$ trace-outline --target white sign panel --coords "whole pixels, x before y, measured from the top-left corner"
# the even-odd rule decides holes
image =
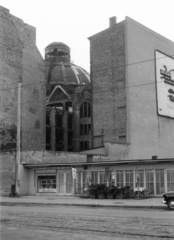
[[[168,117],[173,118],[174,118],[174,58],[171,57],[165,54],[158,51],[155,51],[156,65],[156,75],[157,95],[157,110],[159,115]]]

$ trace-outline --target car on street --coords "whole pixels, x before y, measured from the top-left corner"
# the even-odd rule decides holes
[[[174,210],[174,191],[171,191],[167,192],[162,194],[162,195],[164,199],[163,198],[163,203],[167,205],[170,210]]]

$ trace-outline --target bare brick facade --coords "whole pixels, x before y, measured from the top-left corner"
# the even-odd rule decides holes
[[[17,115],[18,103],[17,105],[18,97],[18,80],[21,79],[21,144],[22,150],[41,150],[45,148],[45,89],[44,66],[43,60],[36,46],[36,32],[35,28],[25,23],[20,19],[10,14],[8,9],[0,7],[0,69],[0,109],[1,107],[0,115],[0,151],[8,151],[16,148]]]
[[[10,14],[9,10],[0,6],[0,168],[1,166],[0,175],[1,182],[0,191],[0,195],[9,195],[11,190],[11,186],[15,184],[17,179],[17,173],[15,172],[16,156],[12,151],[16,151],[17,139],[17,124],[19,127],[19,122],[17,116],[18,111],[20,108],[21,123],[20,133],[21,139],[21,151],[39,151],[45,149],[45,101],[46,103],[44,68],[44,62],[36,46],[36,32],[35,28],[25,23],[20,19]],[[21,188],[24,194],[27,190],[23,182],[27,182],[27,173],[20,182]],[[18,92],[19,86],[19,81],[21,81],[21,95],[20,100],[21,104],[19,104]],[[25,173],[24,169],[22,169],[21,174]],[[22,168],[21,165],[17,168]],[[13,154],[9,154],[10,151]]]
[[[126,81],[125,50],[125,23],[121,22],[117,24],[113,21],[109,28],[89,38],[90,40],[91,69],[92,95],[93,114],[92,115],[93,129],[94,143],[94,147],[101,144],[101,142],[96,140],[101,133],[105,134],[104,135],[104,141],[107,142],[107,141],[115,143],[125,143],[126,141],[127,130],[126,129],[126,120],[127,116],[126,109],[126,89],[125,91]]]

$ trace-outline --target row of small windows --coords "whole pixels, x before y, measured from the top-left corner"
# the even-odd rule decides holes
[[[132,170],[118,170],[110,172],[110,179],[113,180],[115,186],[119,187],[128,186],[132,188],[137,187],[137,182],[139,187],[144,187],[150,190],[152,194],[161,195],[165,190],[165,182],[166,184],[166,191],[174,191],[174,169],[150,169],[142,170],[144,169],[136,171]],[[102,183],[106,184],[105,171],[77,171],[76,180],[76,189],[78,193],[82,192],[87,187],[89,183],[94,184]],[[46,175],[38,176],[38,192],[56,192],[56,187],[57,179],[55,174],[53,175]],[[72,182],[72,176],[70,176],[69,181]],[[59,181],[60,183],[60,178]]]
[[[157,169],[155,170],[139,170],[135,172],[132,170],[128,170],[122,171],[124,170],[118,170],[115,172],[111,172],[111,176],[110,177],[113,181],[116,186],[118,187],[129,186],[132,188],[136,187],[140,187],[144,188],[145,187],[150,190],[150,191],[153,195],[155,191],[157,195],[161,195],[164,191],[164,181],[165,183],[164,176],[164,169]],[[92,171],[91,174],[91,182],[92,184],[101,183],[106,184],[105,176],[105,172],[103,171]],[[174,169],[170,170],[167,170],[167,190],[170,191],[174,191]]]

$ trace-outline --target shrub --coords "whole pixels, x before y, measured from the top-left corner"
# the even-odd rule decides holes
[[[106,193],[109,194],[115,194],[116,187],[114,186],[108,186],[110,187],[106,187]]]
[[[97,194],[97,188],[96,184],[92,184],[88,186],[89,195],[90,194]]]
[[[97,194],[105,194],[106,192],[106,185],[104,184],[97,184],[96,189],[97,187]]]

